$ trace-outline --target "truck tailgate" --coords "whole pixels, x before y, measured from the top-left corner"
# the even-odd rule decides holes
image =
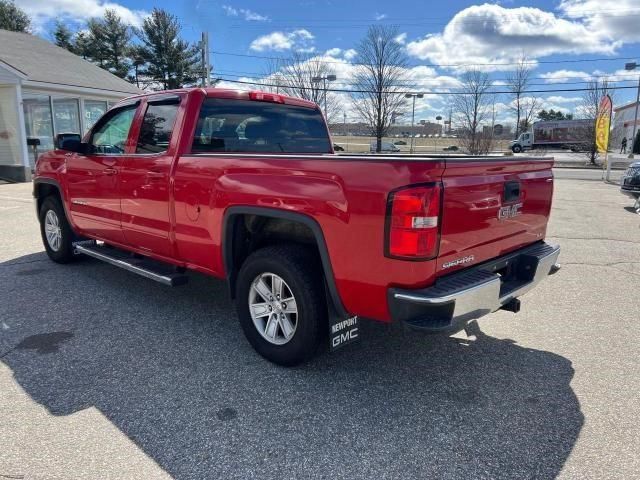
[[[441,223],[441,236],[436,275],[440,276],[490,259],[543,239],[545,235],[553,191],[552,158],[502,158],[496,157],[481,159],[448,159],[442,178],[444,188]]]

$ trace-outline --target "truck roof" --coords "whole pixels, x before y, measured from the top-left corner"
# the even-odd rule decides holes
[[[272,92],[257,90],[243,90],[209,87],[192,87],[185,88],[152,92],[131,96],[122,100],[122,102],[131,101],[132,99],[177,93],[188,93],[194,91],[201,91],[209,98],[220,98],[242,100],[266,101],[288,105],[300,106],[315,109],[319,108],[317,104],[313,102],[299,98]]]

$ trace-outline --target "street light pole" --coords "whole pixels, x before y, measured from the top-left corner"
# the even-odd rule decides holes
[[[636,100],[634,118],[633,128],[633,132],[631,140],[631,146],[630,153],[628,158],[633,159],[634,157],[634,150],[636,134],[638,118],[638,107],[640,103],[640,75],[638,79],[637,97]],[[630,71],[635,70],[639,66],[637,62],[631,62],[626,64],[625,65],[625,70]]]
[[[405,93],[405,98],[412,98],[412,112],[411,129],[410,152],[411,155],[413,153],[414,145],[414,132],[413,132],[415,117],[415,106],[416,98],[423,98],[424,95],[422,94],[407,93],[406,95]]]
[[[315,77],[311,78],[312,83],[316,83],[323,82],[323,101],[324,113],[325,119],[329,119],[327,117],[327,81],[331,82],[337,79],[336,75],[325,75],[327,76]]]

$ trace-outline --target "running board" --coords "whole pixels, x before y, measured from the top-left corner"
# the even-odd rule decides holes
[[[78,242],[74,244],[75,253],[84,254],[113,265],[168,286],[177,286],[182,285],[188,282],[188,275],[175,271],[173,267],[147,258],[137,258],[126,252],[110,247],[96,244],[95,242]]]

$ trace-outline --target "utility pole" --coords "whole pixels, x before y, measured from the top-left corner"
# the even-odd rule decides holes
[[[201,40],[200,44],[201,54],[202,76],[202,87],[206,87],[209,86],[210,82],[209,80],[210,74],[209,47],[209,41],[208,32],[202,32]]]

